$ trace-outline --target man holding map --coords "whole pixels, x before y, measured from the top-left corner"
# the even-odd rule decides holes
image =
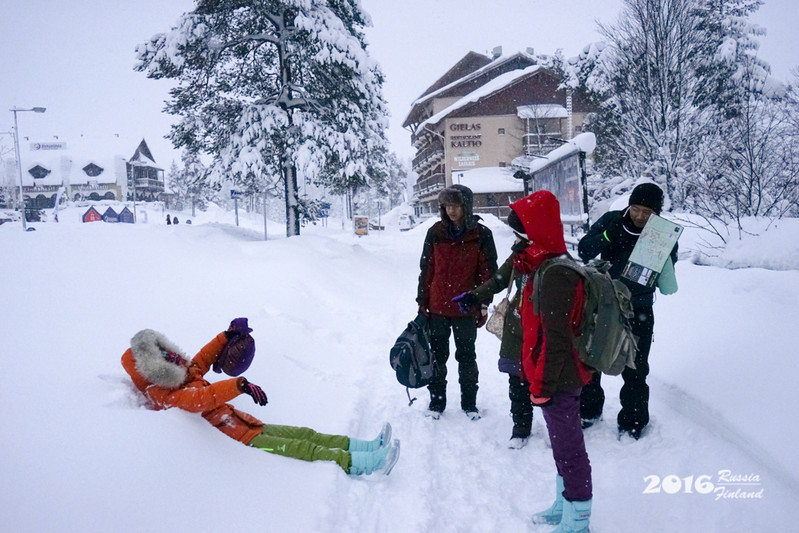
[[[645,381],[649,371],[648,359],[654,326],[653,306],[655,287],[663,294],[672,294],[678,290],[673,266],[677,259],[677,240],[682,228],[659,217],[663,203],[663,192],[655,183],[645,182],[633,188],[627,209],[605,213],[579,242],[578,253],[581,259],[586,262],[600,254],[601,259],[611,263],[610,273],[613,278],[621,280],[630,290],[634,316],[631,322],[632,331],[638,338],[638,351],[635,362],[636,368],[625,368],[622,374],[624,384],[620,392],[621,409],[617,418],[619,436],[628,435],[638,440],[649,421],[649,388]],[[605,397],[600,381],[601,373],[597,372],[590,383],[583,388],[581,399],[581,415],[584,429],[593,425],[601,416]]]

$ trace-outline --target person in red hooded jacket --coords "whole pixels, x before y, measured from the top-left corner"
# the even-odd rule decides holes
[[[386,423],[377,438],[368,441],[353,439],[345,435],[331,435],[319,433],[309,428],[282,425],[266,424],[227,403],[241,394],[248,394],[257,405],[266,405],[267,397],[261,388],[241,376],[212,383],[203,377],[213,367],[214,371],[236,376],[248,368],[254,354],[254,342],[250,344],[237,342],[251,331],[245,317],[232,320],[229,329],[217,335],[190,359],[162,333],[149,329],[139,331],[131,340],[131,346],[122,355],[122,366],[129,375],[134,385],[145,397],[155,411],[174,407],[202,415],[212,425],[233,439],[268,452],[308,461],[334,461],[346,472],[352,475],[370,474],[374,472],[389,474],[399,456],[399,440],[391,440],[391,425]]]
[[[528,237],[530,245],[516,258],[515,267],[527,279],[523,290],[521,315],[523,332],[522,364],[533,404],[541,407],[549,435],[557,471],[555,501],[551,507],[533,516],[534,523],[560,524],[556,531],[587,531],[592,503],[591,467],[585,447],[580,418],[580,395],[582,387],[590,381],[593,372],[579,360],[575,340],[582,319],[583,299],[583,281],[575,271],[566,267],[554,266],[546,270],[540,282],[538,300],[541,306],[536,315],[532,305],[533,276],[546,260],[567,255],[558,200],[550,191],[538,191],[512,204],[508,222],[512,228]]]

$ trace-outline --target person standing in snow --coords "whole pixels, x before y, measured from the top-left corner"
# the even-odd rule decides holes
[[[171,226],[172,222],[169,214],[167,212],[166,219],[166,224]]]
[[[536,192],[510,205],[515,216],[509,218],[510,227],[527,235],[530,244],[515,259],[515,268],[527,278],[523,290],[521,316],[523,330],[522,365],[529,388],[531,403],[542,408],[557,469],[555,502],[547,509],[532,516],[534,523],[560,524],[555,532],[582,532],[588,530],[592,504],[592,482],[590,462],[586,450],[579,416],[581,388],[590,381],[592,372],[579,358],[575,340],[582,319],[583,299],[583,282],[579,274],[566,266],[555,265],[545,271],[538,288],[540,294],[536,295],[540,308],[537,315],[531,299],[534,291],[533,276],[547,259],[567,256],[558,199],[546,190]]]
[[[232,320],[229,329],[218,334],[191,359],[161,333],[150,329],[139,331],[131,340],[131,346],[122,355],[122,365],[131,378],[135,386],[149,401],[153,409],[158,410],[174,407],[202,415],[208,422],[233,439],[268,452],[308,461],[334,461],[349,475],[370,474],[374,472],[389,474],[399,456],[399,440],[391,441],[391,426],[387,422],[376,439],[368,441],[353,439],[344,435],[320,434],[309,428],[266,424],[226,403],[242,394],[248,394],[261,407],[267,403],[267,397],[261,388],[242,377],[210,383],[203,376],[213,367],[214,371],[237,377],[248,368],[254,355],[254,345],[246,317]]]
[[[638,339],[635,369],[627,367],[622,371],[623,385],[620,392],[621,409],[617,417],[619,435],[628,435],[638,440],[649,421],[649,389],[646,380],[649,370],[648,359],[653,336],[654,317],[653,309],[655,287],[648,288],[620,276],[645,225],[652,214],[660,214],[663,203],[663,192],[656,184],[648,182],[637,185],[632,191],[627,208],[621,211],[611,211],[600,217],[578,244],[578,254],[585,263],[598,255],[611,263],[610,276],[621,281],[631,290],[631,301],[634,313],[631,323],[632,332]],[[601,373],[596,373],[591,382],[583,390],[581,400],[581,413],[584,428],[589,427],[599,420],[602,413],[605,397],[601,384]],[[656,284],[663,295],[674,294],[678,289],[673,265],[677,260],[677,245],[676,243]]]
[[[525,446],[531,433],[533,414],[533,410],[529,395],[529,386],[522,371],[521,358],[523,334],[521,322],[521,291],[525,281],[515,270],[514,263],[519,254],[530,245],[523,231],[516,233],[517,240],[511,248],[513,253],[508,257],[492,278],[480,286],[455,298],[462,308],[469,308],[480,304],[484,301],[492,299],[494,295],[509,288],[516,291],[510,299],[503,326],[498,365],[499,371],[508,374],[510,406],[510,412],[513,424],[509,448],[517,449]],[[512,210],[508,220],[519,227],[518,218]]]
[[[429,410],[436,419],[446,408],[447,364],[450,349],[449,338],[452,331],[455,343],[461,393],[461,407],[473,420],[479,418],[476,400],[478,385],[478,370],[475,347],[477,329],[485,323],[487,302],[472,313],[462,311],[453,298],[488,281],[497,270],[497,255],[492,233],[488,228],[479,223],[480,217],[473,214],[473,195],[470,189],[461,185],[453,185],[439,193],[440,219],[427,231],[421,258],[417,297],[419,312],[427,318],[430,347],[436,362],[437,379],[428,385],[430,396]]]

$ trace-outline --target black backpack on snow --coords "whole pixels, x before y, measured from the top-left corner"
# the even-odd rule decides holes
[[[436,365],[428,341],[426,329],[426,318],[420,314],[411,322],[397,339],[390,351],[390,363],[400,384],[404,385],[411,405],[416,398],[411,399],[408,389],[424,387],[433,381],[436,375]]]

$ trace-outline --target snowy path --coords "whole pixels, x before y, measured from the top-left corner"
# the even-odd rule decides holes
[[[553,496],[555,470],[540,411],[536,409],[533,434],[526,449],[512,450],[506,446],[511,427],[506,377],[495,369],[498,341],[481,329],[477,345],[481,373],[478,403],[484,413],[481,421],[469,421],[458,408],[458,385],[450,381],[448,390],[449,408],[439,421],[423,416],[429,398],[425,388],[410,392],[418,399],[410,408],[403,388],[397,384],[387,364],[388,343],[383,338],[371,349],[377,352],[364,369],[369,378],[358,382],[357,427],[369,431],[389,419],[402,443],[402,458],[390,477],[338,482],[334,500],[323,516],[320,530],[338,531],[423,532],[551,531],[552,526],[532,526],[529,515],[548,506]],[[621,378],[604,378],[607,397],[604,420],[585,434],[593,469],[595,502],[592,532],[758,531],[772,519],[762,514],[767,509],[784,509],[798,492],[796,481],[775,458],[727,424],[714,411],[673,384],[652,377],[652,425],[642,440],[617,439],[615,424]],[[736,474],[759,474],[768,506],[761,499],[716,499],[716,494],[698,494],[695,480],[704,475],[715,482],[723,469]],[[412,315],[399,315],[393,307],[382,309],[399,324],[412,317],[413,309],[403,303],[414,294],[417,280],[404,270],[415,271],[417,257],[397,257],[394,249],[392,258],[403,273],[387,298],[402,303]],[[655,344],[653,358],[664,345],[663,341]],[[680,479],[679,491],[674,489],[674,479]],[[455,372],[455,361],[450,360],[450,373]],[[668,475],[672,486],[662,484]],[[328,530],[324,524],[337,524]],[[648,489],[660,492],[643,494]]]
[[[221,224],[141,225],[80,224],[76,213],[65,212],[62,224],[40,224],[31,234],[0,226],[0,245],[14,252],[0,255],[6,311],[2,325],[9,334],[0,354],[5,378],[0,389],[6,432],[0,442],[0,523],[15,533],[50,531],[107,532],[233,531],[263,525],[264,531],[382,533],[549,532],[551,527],[529,525],[530,514],[549,505],[553,497],[555,471],[540,412],[535,413],[534,436],[522,451],[506,448],[511,427],[506,377],[495,369],[499,341],[481,329],[477,341],[482,419],[473,423],[458,410],[458,385],[449,383],[450,407],[438,422],[425,417],[427,391],[415,391],[418,399],[411,408],[387,361],[391,344],[416,311],[414,296],[424,227],[403,234],[388,232],[360,240],[333,230],[308,231],[300,238],[259,241],[252,230]],[[799,396],[793,375],[795,304],[799,299],[799,272],[704,267],[678,262],[679,294],[656,302],[656,338],[651,359],[651,430],[641,441],[617,440],[615,428],[620,378],[603,379],[607,398],[604,421],[586,432],[595,493],[592,532],[752,532],[793,530],[792,505],[799,496],[798,419],[793,412]],[[325,432],[372,438],[387,419],[402,442],[402,456],[390,477],[352,478],[334,464],[295,461],[246,447],[214,430],[200,416],[176,410],[156,412],[141,408],[118,361],[132,334],[145,326],[161,330],[192,354],[236,316],[249,316],[258,352],[246,376],[266,390],[270,404],[256,407],[248,397],[235,398],[233,405],[269,423],[305,425]],[[715,482],[724,469],[734,476],[755,476],[763,499],[737,499],[697,493],[695,482],[703,475]],[[499,223],[492,227],[501,257],[509,247],[510,233]],[[656,478],[659,492],[644,494]]]

